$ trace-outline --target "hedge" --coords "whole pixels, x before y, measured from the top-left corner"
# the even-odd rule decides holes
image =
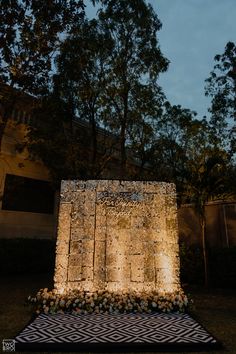
[[[231,248],[212,248],[208,250],[208,266],[209,286],[217,287],[230,288],[236,288],[236,246]],[[193,245],[189,246],[181,242],[180,249],[180,262],[181,282],[186,283],[192,285],[204,285],[204,269],[203,254],[201,248],[198,246]]]

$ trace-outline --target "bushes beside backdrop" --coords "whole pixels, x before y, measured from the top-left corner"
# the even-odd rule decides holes
[[[204,266],[202,252],[200,247],[191,245],[192,246],[186,245],[183,241],[180,245],[180,269],[181,283],[200,285],[204,282]]]
[[[209,286],[228,288],[236,288],[236,246],[231,248],[212,248],[208,250],[208,262],[209,282]],[[190,246],[185,244],[186,243],[181,243],[180,248],[180,262],[181,282],[192,285],[200,285],[204,284],[204,267],[202,251],[200,247],[195,245]]]

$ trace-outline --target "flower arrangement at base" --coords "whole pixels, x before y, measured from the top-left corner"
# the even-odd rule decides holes
[[[177,292],[163,295],[156,293],[158,292],[148,293],[137,293],[133,292],[127,293],[114,293],[100,290],[90,293],[85,291],[79,290],[68,291],[66,294],[58,294],[55,289],[50,291],[46,288],[44,289],[40,289],[35,297],[29,296],[27,302],[33,305],[36,314],[44,313],[46,314],[65,313],[67,312],[75,314],[100,313],[141,313],[162,312],[166,313],[173,312],[185,312],[188,306],[189,302],[187,297],[182,290]]]

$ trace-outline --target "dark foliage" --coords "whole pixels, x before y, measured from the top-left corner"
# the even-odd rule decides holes
[[[209,286],[230,289],[236,289],[236,247],[231,248],[212,248],[208,250],[208,256]],[[181,242],[180,249],[181,280],[182,284],[199,285],[204,285],[204,263],[202,251],[200,247],[195,245],[187,245]]]

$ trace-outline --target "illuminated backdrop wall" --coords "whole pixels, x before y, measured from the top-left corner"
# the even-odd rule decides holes
[[[97,290],[150,292],[157,291],[164,293],[173,292],[180,289],[179,278],[179,257],[176,200],[175,186],[172,184],[148,181],[89,180],[85,181],[77,180],[73,181],[62,181],[57,242],[56,268],[54,280],[57,291],[62,293],[72,289],[78,289],[92,292]]]

